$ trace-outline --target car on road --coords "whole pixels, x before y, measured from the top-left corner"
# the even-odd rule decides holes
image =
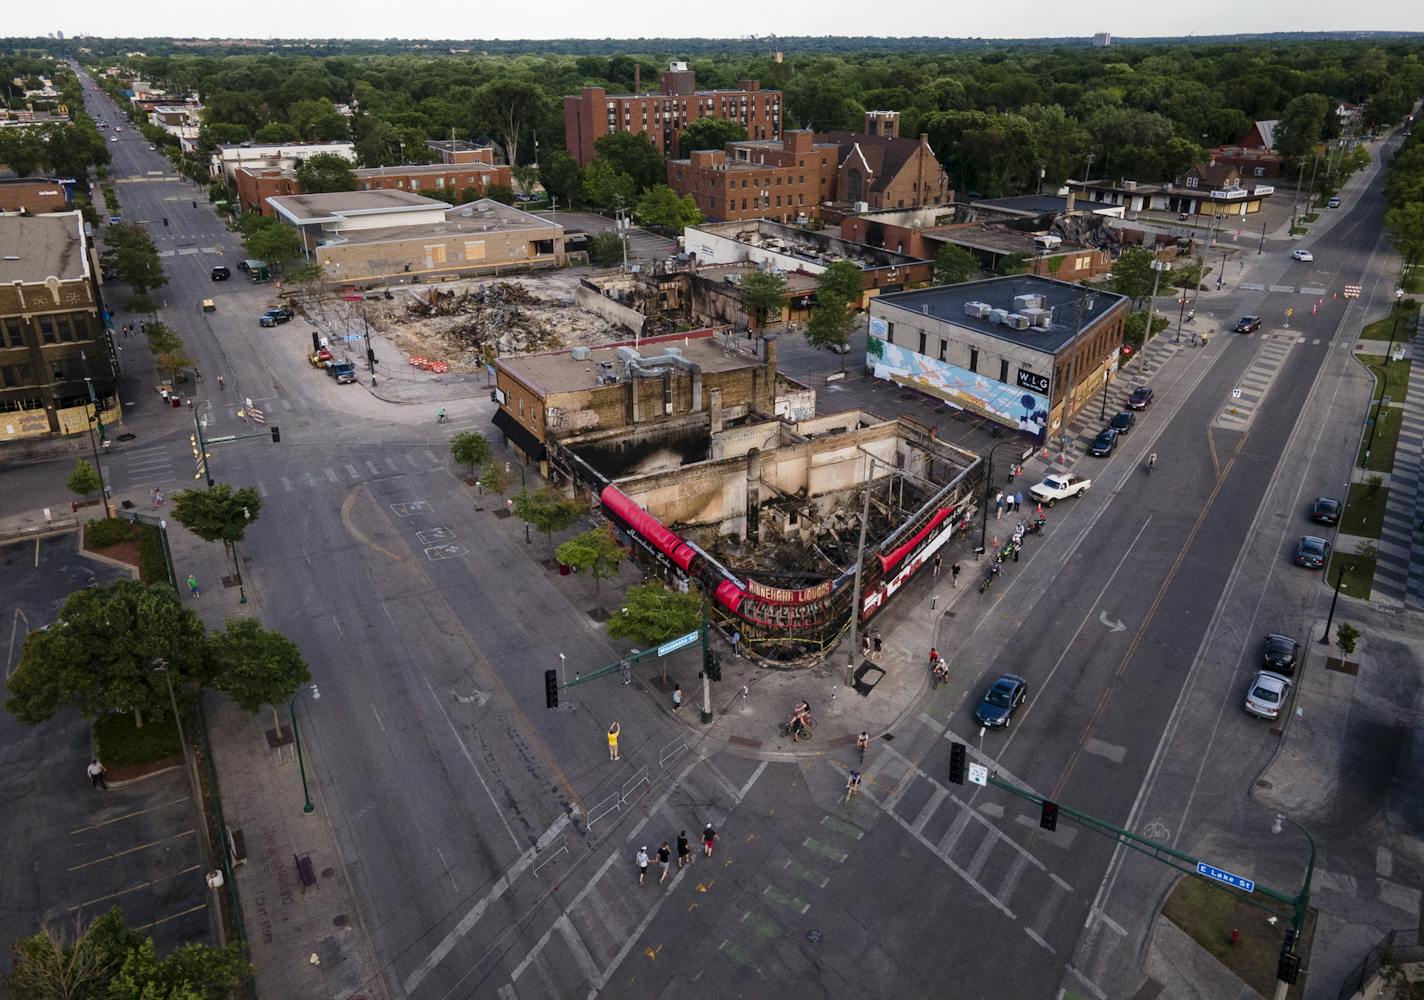
[[[1263,660],[1265,669],[1289,676],[1294,672],[1299,654],[1299,643],[1292,637],[1279,633],[1273,633],[1266,636],[1263,643]]]
[[[210,274],[210,280],[215,281],[224,281],[229,279],[231,275],[229,268],[225,266],[219,265],[212,268]]]
[[[201,303],[201,308],[204,313],[216,312],[216,306],[214,300],[210,298],[204,298]]]
[[[1031,487],[1029,493],[1035,500],[1045,503],[1051,508],[1061,499],[1080,496],[1088,490],[1092,481],[1072,473],[1060,473],[1046,476],[1041,482]]]
[[[110,136],[109,141],[112,143],[116,143],[118,140],[117,136]]]
[[[1008,726],[1011,716],[1026,700],[1027,682],[1023,677],[1013,674],[1004,674],[994,681],[985,694],[975,713],[977,721],[983,726],[989,728],[1004,728]]]
[[[837,342],[829,345],[829,349],[833,352],[842,355],[850,354],[851,348],[850,343],[841,343]]]
[[[1094,457],[1109,457],[1114,450],[1118,437],[1118,432],[1111,428],[1106,428],[1098,434],[1088,449],[1089,454]]]
[[[1154,392],[1150,386],[1140,385],[1134,388],[1126,404],[1129,409],[1136,410],[1144,410],[1153,402]]]
[[[340,384],[356,383],[358,377],[355,367],[349,362],[332,360],[325,363],[326,373]]]
[[[271,327],[288,322],[292,317],[289,309],[284,308],[273,308],[265,311],[259,318],[259,325],[262,327]]]
[[[1336,208],[1340,207],[1341,202],[1339,197],[1331,197],[1326,204],[1330,208]]]
[[[1331,548],[1330,543],[1325,539],[1315,536],[1303,536],[1298,544],[1294,557],[1295,563],[1308,568],[1322,568],[1328,560]]]
[[[116,125],[113,129],[114,132],[119,133],[117,132],[122,132],[122,128]]]
[[[1297,249],[1292,252],[1292,259],[1296,261],[1305,262],[1313,262],[1313,255],[1311,251],[1303,249]]]
[[[1116,431],[1120,436],[1128,434],[1135,425],[1136,415],[1133,411],[1125,410],[1120,412],[1109,422],[1109,428]]]
[[[1241,317],[1233,327],[1233,332],[1248,334],[1254,332],[1260,328],[1261,324],[1261,317],[1253,315]]]
[[[1338,525],[1343,506],[1339,500],[1330,497],[1322,496],[1316,498],[1311,509],[1311,519],[1318,523],[1329,525]]]
[[[1270,671],[1259,671],[1253,679],[1248,689],[1244,707],[1247,712],[1260,718],[1271,719],[1279,718],[1292,682],[1283,675]]]
[[[156,151],[157,149],[156,145],[150,144],[148,146],[149,151]]]

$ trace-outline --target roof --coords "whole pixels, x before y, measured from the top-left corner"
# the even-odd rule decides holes
[[[69,281],[84,279],[88,275],[82,231],[82,218],[78,212],[63,212],[37,216],[0,216],[0,246],[4,246],[4,257],[0,261],[0,283],[22,282],[29,284],[41,284],[51,277]]]
[[[337,242],[351,244],[420,239],[465,233],[470,235],[527,230],[543,234],[542,238],[552,238],[561,230],[560,226],[541,217],[489,199],[480,199],[460,206],[451,207],[440,203],[445,210],[439,217],[422,223],[364,229],[342,232]]]
[[[919,139],[895,138],[865,133],[836,131],[816,134],[815,141],[821,144],[834,144],[840,147],[838,166],[858,152],[871,175],[869,190],[882,190],[914,154],[920,145]]]
[[[739,261],[727,263],[699,266],[693,274],[695,278],[715,281],[724,281],[728,276],[745,274],[761,270],[757,264],[751,261]],[[819,286],[819,277],[802,271],[781,271],[781,276],[786,282],[786,294],[792,298],[816,292]]]
[[[376,189],[378,190],[274,196],[267,199],[269,204],[292,222],[299,225],[334,219],[343,216],[381,212],[408,211],[414,209],[448,209],[447,203],[399,189]]]
[[[1089,329],[1120,304],[1128,302],[1124,296],[1106,291],[1095,291],[1081,285],[1030,275],[1014,275],[882,295],[872,301],[872,313],[892,310],[930,316],[943,322],[1035,350],[1055,353],[1070,342],[1078,332]],[[1043,297],[1044,307],[1052,312],[1050,326],[1021,330],[966,314],[965,307],[969,302],[982,302],[1014,313],[1014,296],[1037,293]],[[1076,327],[1081,303],[1082,328]]]
[[[1059,213],[1067,211],[1067,198],[1048,195],[1025,195],[991,199],[976,199],[970,203],[977,207],[989,207],[1009,211],[1039,214],[1050,213]]]
[[[444,174],[472,171],[498,171],[498,167],[482,162],[470,162],[466,163],[445,163],[410,165],[398,165],[356,169],[353,174],[358,178],[382,176],[400,176]]]
[[[1011,228],[1003,224],[987,223],[975,225],[941,227],[922,231],[924,238],[963,246],[998,254],[1024,253],[1029,256],[1055,257],[1073,253],[1080,253],[1091,248],[1079,243],[1062,239],[1052,250],[1041,249],[1035,242],[1036,236],[1045,235],[1046,231],[1027,231]]]
[[[451,152],[491,149],[493,144],[485,143],[478,143],[465,140],[427,140],[427,147],[434,149]]]
[[[1188,170],[1187,174],[1196,176],[1207,182],[1210,187],[1215,188],[1221,187],[1227,182],[1239,176],[1239,168],[1232,164],[1219,162],[1213,162],[1206,164],[1198,164]]]
[[[575,360],[569,350],[502,358],[495,365],[543,396],[596,389],[600,375],[624,376],[626,367],[619,355],[619,345],[591,348],[589,360]],[[764,362],[725,349],[718,339],[711,336],[694,336],[689,338],[677,338],[664,344],[644,342],[638,350],[644,364],[655,364],[667,355],[667,348],[674,348],[688,361],[698,365],[704,374],[762,366]]]
[[[1276,143],[1276,130],[1279,123],[1278,120],[1261,120],[1253,123],[1256,130],[1259,134],[1265,147],[1273,149]]]

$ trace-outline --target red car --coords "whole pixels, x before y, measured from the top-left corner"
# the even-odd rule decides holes
[[[1149,386],[1142,385],[1135,387],[1126,404],[1129,409],[1136,410],[1145,410],[1153,400],[1153,389]]]

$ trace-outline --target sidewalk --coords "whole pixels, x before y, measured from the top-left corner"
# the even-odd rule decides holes
[[[1424,611],[1424,369],[1424,365],[1411,364],[1406,398],[1402,402],[1400,428],[1392,471],[1383,477],[1389,488],[1384,521],[1377,549],[1377,560],[1371,595],[1373,601]],[[1424,328],[1419,328],[1410,342],[1405,356],[1416,360],[1424,356]],[[1362,481],[1371,474],[1362,470],[1356,470]]]

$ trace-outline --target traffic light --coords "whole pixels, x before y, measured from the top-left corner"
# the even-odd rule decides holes
[[[557,671],[553,669],[547,669],[544,674],[546,695],[546,709],[557,709],[559,702],[559,687]]]
[[[954,741],[951,745],[949,776],[950,783],[961,785],[965,784],[967,756],[967,750],[965,744]]]
[[[720,682],[721,678],[721,655],[715,652],[710,655],[708,666],[708,676],[711,681]]]
[[[1288,928],[1285,933],[1278,965],[1276,977],[1281,982],[1292,985],[1296,983],[1299,975],[1300,965],[1300,957],[1295,951],[1296,931],[1292,928]]]
[[[1056,830],[1058,815],[1058,804],[1045,800],[1041,804],[1040,828],[1050,832]]]
[[[280,430],[278,426],[275,425],[271,427],[271,436],[273,443],[280,443]]]

